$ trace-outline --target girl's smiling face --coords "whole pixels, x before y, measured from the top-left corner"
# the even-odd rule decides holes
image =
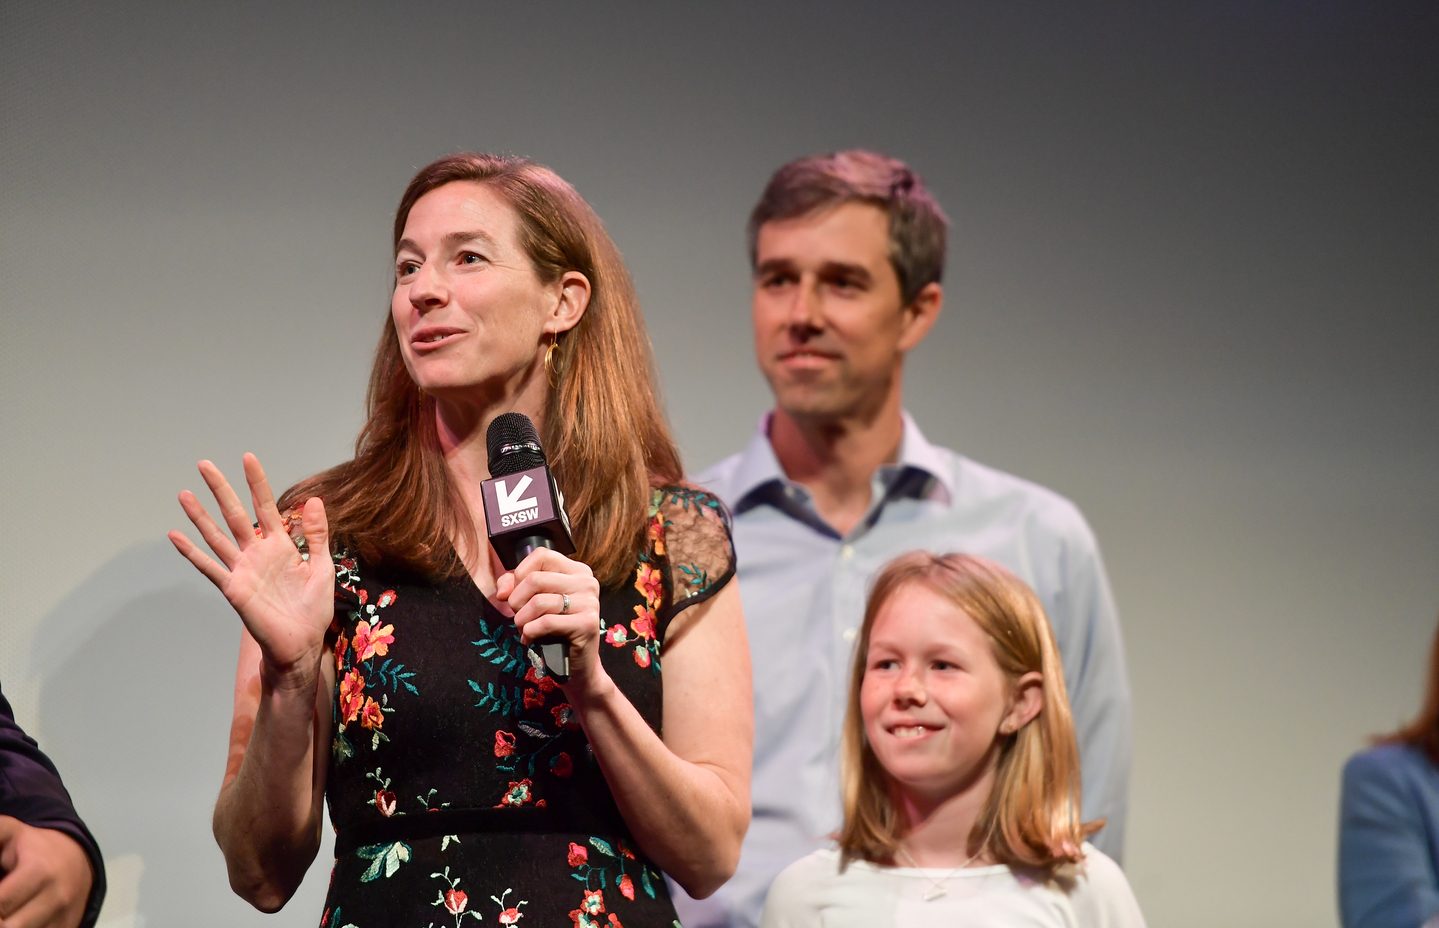
[[[941,801],[968,791],[982,798],[991,790],[1003,738],[1026,713],[1016,710],[1016,687],[998,664],[988,634],[956,604],[921,583],[906,583],[893,592],[877,613],[870,631],[860,694],[860,706],[865,738],[894,785],[919,801]]]

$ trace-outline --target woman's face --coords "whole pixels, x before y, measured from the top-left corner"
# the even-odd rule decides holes
[[[990,791],[999,754],[998,732],[1011,707],[1012,685],[996,660],[988,635],[959,606],[922,584],[908,583],[893,592],[877,614],[871,630],[859,701],[865,736],[876,757],[895,785],[917,800],[940,801],[965,792],[986,797]]]
[[[561,286],[543,284],[519,241],[520,220],[513,208],[490,188],[478,182],[458,181],[433,189],[414,202],[396,252],[392,315],[403,359],[413,381],[425,392],[452,399],[462,397],[512,405],[522,393],[545,390],[542,362],[546,323],[558,302]]]

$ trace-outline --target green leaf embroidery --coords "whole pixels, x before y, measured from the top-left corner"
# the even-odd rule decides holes
[[[377,677],[393,691],[397,691],[402,686],[414,695],[419,695],[417,688],[408,681],[416,674],[412,671],[405,671],[404,663],[396,664],[391,668],[394,658],[386,658],[378,668],[373,668],[373,661],[367,662],[371,673],[371,677]]]
[[[501,626],[498,631],[493,632],[485,620],[481,618],[477,620],[482,635],[470,644],[481,648],[480,656],[503,673],[520,676],[527,665],[525,648],[519,641],[513,626]]]
[[[361,847],[356,851],[361,857],[371,860],[371,864],[361,876],[361,882],[371,882],[379,878],[383,868],[383,876],[389,878],[398,870],[401,864],[410,860],[411,848],[402,842],[395,842],[390,844],[380,844]]]
[[[509,717],[518,716],[518,705],[521,699],[521,691],[516,686],[508,695],[503,687],[497,687],[492,683],[480,684],[470,679],[467,684],[481,697],[475,704],[475,708],[484,708],[491,714],[498,714]]]

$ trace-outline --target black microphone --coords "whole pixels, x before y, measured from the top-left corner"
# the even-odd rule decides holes
[[[487,431],[488,464],[491,478],[482,482],[482,497],[489,540],[503,565],[511,571],[533,550],[543,547],[568,555],[575,553],[569,522],[563,507],[563,498],[550,471],[536,430],[531,420],[521,412],[502,413],[492,421]],[[568,680],[567,641],[551,638],[538,641],[537,646],[547,671],[560,683]]]

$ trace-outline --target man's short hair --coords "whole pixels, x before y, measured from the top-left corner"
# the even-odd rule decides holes
[[[917,174],[901,160],[863,149],[853,149],[827,154],[806,156],[784,165],[774,173],[750,216],[748,227],[749,252],[752,268],[757,261],[757,240],[760,227],[769,221],[799,218],[852,202],[867,203],[884,210],[889,222],[889,259],[898,277],[904,305],[910,304],[927,284],[941,281],[945,256],[948,220]]]

